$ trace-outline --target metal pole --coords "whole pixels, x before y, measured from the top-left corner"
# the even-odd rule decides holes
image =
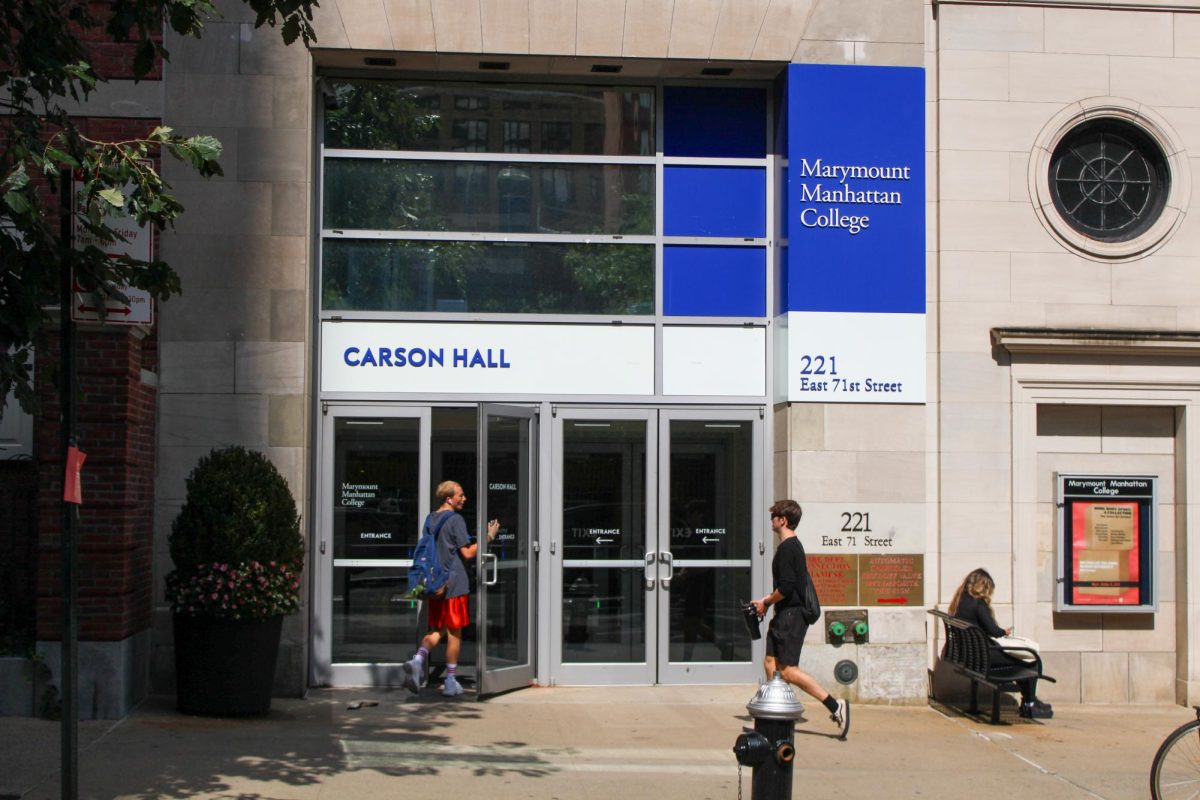
[[[76,800],[78,796],[78,736],[77,665],[78,618],[76,604],[76,577],[77,555],[76,531],[77,507],[64,499],[62,513],[61,550],[62,616],[61,693],[61,797],[65,800]],[[73,443],[75,424],[74,386],[74,326],[71,318],[72,276],[69,260],[64,256],[60,271],[60,410],[64,489],[68,452]],[[64,247],[70,247],[72,222],[71,174],[68,169],[60,175],[60,200],[62,208],[61,233]]]

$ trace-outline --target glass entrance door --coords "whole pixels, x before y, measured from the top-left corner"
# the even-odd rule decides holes
[[[535,535],[537,425],[533,409],[492,406],[419,407],[331,405],[322,417],[320,492],[317,509],[318,529],[310,562],[316,576],[312,623],[312,681],[319,686],[401,686],[403,679],[402,663],[412,655],[425,628],[422,604],[408,596],[407,571],[437,483],[448,478],[461,483],[469,501],[462,512],[470,532],[483,540],[473,567],[478,589],[471,602],[474,623],[464,629],[459,675],[485,695],[533,683],[536,608],[534,593],[536,578]],[[486,544],[486,519],[500,518],[502,529],[490,548]],[[429,662],[434,673],[441,669],[445,650],[438,647]]]
[[[751,592],[757,543],[765,537],[765,503],[756,492],[761,492],[763,467],[756,434],[759,424],[757,413],[672,411],[661,413],[659,428],[659,509],[660,573],[669,575],[669,586],[659,579],[659,681],[665,683],[709,682],[737,682],[747,680],[747,664],[752,661],[751,644],[740,610],[742,604],[766,592]]]
[[[323,493],[318,534],[311,562],[317,573],[317,608],[313,628],[314,679],[320,685],[399,685],[403,678],[399,665],[410,656],[419,633],[419,603],[407,597],[407,572],[421,523],[429,510],[429,409],[360,408],[331,410],[323,420]]]
[[[625,411],[560,410],[554,425],[553,458],[557,480],[552,500],[551,563],[552,664],[558,684],[733,682],[752,680],[757,670],[739,606],[754,596],[754,575],[761,574],[765,544],[761,419],[754,411]]]
[[[478,652],[479,695],[485,695],[530,685],[534,680],[535,600],[534,540],[537,421],[533,409],[484,404],[480,407],[479,438],[479,494],[478,537],[476,621]],[[490,519],[500,520],[500,530],[492,543],[487,542],[486,525]]]
[[[653,499],[656,492],[652,455],[656,441],[656,415],[647,411],[571,411],[561,411],[555,421],[554,459],[556,482],[550,547],[552,564],[551,641],[557,683],[565,684],[655,683],[658,616],[654,612],[657,595],[657,541]]]

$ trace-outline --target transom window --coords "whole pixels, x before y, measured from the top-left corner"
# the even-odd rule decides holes
[[[324,79],[321,197],[321,310],[328,314],[531,315],[600,316],[647,324],[661,318],[725,319],[725,325],[764,320],[768,309],[768,94],[762,87],[636,86],[500,83],[330,77]]]

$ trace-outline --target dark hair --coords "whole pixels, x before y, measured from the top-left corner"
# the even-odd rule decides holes
[[[772,516],[782,516],[787,522],[787,527],[794,530],[802,518],[802,511],[800,506],[795,500],[788,499],[778,501],[770,507],[769,511]]]

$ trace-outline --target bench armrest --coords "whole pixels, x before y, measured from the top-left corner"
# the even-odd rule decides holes
[[[1033,659],[1018,657],[1036,671],[1040,680],[1043,680],[1056,683],[1056,679],[1044,674],[1043,669],[1043,664],[1039,652],[1030,648],[1025,647],[992,645],[990,649],[999,651],[1006,654],[1021,653],[1029,654]]]

